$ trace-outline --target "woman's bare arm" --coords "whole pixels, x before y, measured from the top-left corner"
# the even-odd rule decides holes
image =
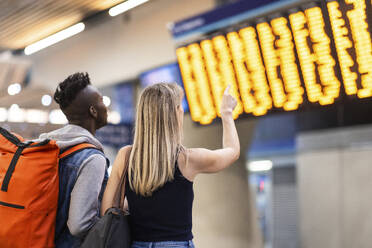
[[[101,207],[101,216],[103,216],[107,209],[111,208],[113,203],[114,196],[117,188],[120,182],[121,177],[124,167],[124,162],[126,158],[127,150],[131,147],[127,146],[120,149],[114,162],[111,174],[109,179],[104,193],[102,202]]]
[[[232,115],[232,113],[237,103],[233,96],[229,95],[229,85],[224,92],[221,107],[221,116],[223,128],[223,146],[221,149],[211,150],[203,148],[192,148],[187,150],[188,163],[186,167],[188,178],[192,180],[198,173],[214,173],[223,170],[235,162],[240,157],[240,144],[238,135]]]

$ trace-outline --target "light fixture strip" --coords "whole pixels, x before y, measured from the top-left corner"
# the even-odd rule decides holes
[[[74,25],[70,27],[52,35],[39,41],[32,44],[26,47],[24,51],[26,55],[29,55],[41,50],[45,48],[61,41],[68,38],[81,32],[85,29],[85,24],[81,22],[79,23]]]
[[[128,0],[124,2],[111,8],[109,11],[109,15],[112,16],[116,16],[127,11],[140,5],[144,3],[150,1],[148,0]]]
[[[262,160],[260,161],[255,161],[249,162],[249,169],[251,172],[255,172],[268,171],[272,169],[273,165],[272,161],[268,160]]]

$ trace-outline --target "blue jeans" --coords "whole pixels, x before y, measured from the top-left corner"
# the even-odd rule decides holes
[[[195,248],[193,243],[190,239],[190,241],[174,241],[154,242],[144,242],[134,241],[131,246],[131,248]]]

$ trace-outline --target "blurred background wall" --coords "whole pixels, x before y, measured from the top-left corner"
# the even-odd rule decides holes
[[[302,247],[328,247],[337,248],[356,247],[365,248],[370,247],[372,240],[370,233],[372,229],[372,216],[370,212],[372,201],[370,197],[372,185],[372,169],[369,162],[372,150],[372,126],[365,126],[325,131],[313,131],[299,135],[297,139],[298,148],[297,161],[297,166],[300,207],[300,223]]]

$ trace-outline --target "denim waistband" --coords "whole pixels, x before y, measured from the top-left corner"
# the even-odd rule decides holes
[[[194,248],[194,245],[192,240],[188,241],[167,241],[155,242],[151,242],[133,241],[131,248]]]

